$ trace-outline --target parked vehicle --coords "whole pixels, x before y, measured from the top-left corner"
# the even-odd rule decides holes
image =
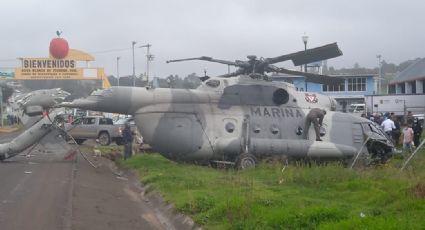
[[[423,127],[424,123],[425,115],[423,114],[416,114],[412,116],[416,119],[418,119],[419,122]]]
[[[365,113],[365,109],[366,105],[364,103],[362,104],[351,104],[349,108],[349,112],[354,113]]]
[[[365,98],[366,107],[366,111],[372,113],[389,113],[393,112],[397,115],[403,116],[407,114],[407,111],[411,111],[415,114],[423,114],[425,111],[425,94],[398,94],[396,95],[366,95]]]
[[[84,117],[75,119],[70,125],[69,123],[65,124],[65,128],[70,135],[75,139],[78,144],[82,144],[85,140],[90,139],[97,139],[101,145],[109,145],[111,142],[119,140],[121,136],[118,125],[113,125],[113,120],[109,118],[99,117]]]

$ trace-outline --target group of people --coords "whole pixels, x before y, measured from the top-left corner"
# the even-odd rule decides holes
[[[420,143],[420,139],[422,132],[423,127],[419,120],[413,116],[412,112],[409,110],[404,123],[404,127],[402,128],[400,121],[397,116],[393,113],[389,113],[381,114],[377,113],[373,114],[362,114],[362,116],[371,120],[375,122],[381,126],[386,134],[391,137],[396,145],[399,144],[400,136],[403,135],[403,139],[402,143],[404,149],[408,150],[412,150],[414,146],[418,146]]]
[[[7,116],[7,120],[8,124],[6,124],[10,126],[13,125],[18,124],[20,122],[18,117],[16,115],[12,115],[8,114]]]

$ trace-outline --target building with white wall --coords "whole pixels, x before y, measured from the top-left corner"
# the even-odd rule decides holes
[[[425,95],[425,58],[421,58],[416,61],[409,66],[404,70],[397,75],[396,78],[389,83],[389,94],[412,94]]]

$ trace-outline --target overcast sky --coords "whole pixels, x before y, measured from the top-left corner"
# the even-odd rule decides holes
[[[17,57],[47,57],[50,40],[55,37],[55,30],[62,30],[71,48],[82,50],[94,54],[96,61],[93,66],[104,67],[107,75],[116,75],[116,57],[120,56],[120,76],[132,73],[131,41],[137,41],[136,47],[148,43],[152,44],[151,53],[156,56],[152,66],[151,76],[164,77],[174,73],[184,76],[193,72],[202,75],[205,67],[210,75],[226,74],[227,66],[196,61],[183,63],[164,64],[166,60],[178,58],[205,56],[230,60],[244,60],[246,55],[253,54],[264,57],[272,57],[301,50],[305,48],[300,37],[305,33],[309,36],[308,47],[312,48],[336,41],[345,55],[328,61],[328,65],[338,67],[351,67],[357,62],[360,66],[371,67],[377,66],[376,54],[381,54],[386,61],[398,64],[402,61],[424,56],[425,28],[425,0],[396,1],[388,0],[310,0],[285,1],[281,0],[216,0],[212,1],[194,0],[155,0],[150,1],[136,0],[48,0],[3,0],[0,4],[1,37],[0,50],[0,67],[15,66]],[[146,71],[146,49],[135,48],[136,75]],[[116,49],[125,49],[120,51],[105,52]],[[290,67],[290,64],[282,63],[282,66]]]

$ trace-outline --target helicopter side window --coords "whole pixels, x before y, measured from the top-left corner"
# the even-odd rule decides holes
[[[277,89],[273,94],[273,101],[276,105],[280,105],[285,104],[289,101],[289,95],[287,91],[283,89]]]
[[[233,123],[229,122],[225,125],[225,127],[226,131],[230,133],[232,133],[235,129],[235,125]]]
[[[217,80],[212,79],[214,80],[210,80],[206,82],[206,86],[207,85],[213,88],[217,88],[220,84],[220,82],[221,81]]]

